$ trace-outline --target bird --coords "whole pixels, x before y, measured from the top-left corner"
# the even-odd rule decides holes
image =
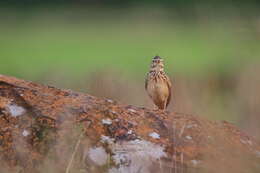
[[[171,100],[171,92],[172,84],[169,78],[164,71],[164,64],[163,59],[159,56],[155,56],[152,60],[152,61],[149,72],[147,74],[145,80],[145,88],[149,96],[152,100],[154,104],[158,107],[159,110],[165,110],[169,104]]]

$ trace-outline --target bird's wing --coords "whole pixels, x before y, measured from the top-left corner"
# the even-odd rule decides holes
[[[171,100],[171,94],[172,96],[171,91],[172,85],[170,80],[168,76],[166,75],[167,80],[167,84],[169,92],[169,97],[168,95],[166,106],[168,106]]]
[[[147,90],[148,81],[149,73],[147,73],[145,80],[145,89]]]

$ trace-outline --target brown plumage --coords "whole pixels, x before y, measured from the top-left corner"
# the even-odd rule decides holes
[[[164,70],[164,66],[163,61],[159,56],[155,56],[152,61],[152,63],[149,71],[146,77],[145,84],[145,88],[148,93],[148,94],[153,101],[156,106],[160,109],[165,110],[169,104],[171,99],[171,82],[169,78],[165,73]]]

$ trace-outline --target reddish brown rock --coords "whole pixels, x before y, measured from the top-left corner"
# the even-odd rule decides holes
[[[126,105],[121,105],[112,100],[106,99],[100,99],[89,95],[68,90],[63,90],[10,77],[0,75],[0,171],[17,172],[102,172],[115,173],[119,172],[134,173],[140,172],[144,173],[153,172],[179,173],[190,172],[209,172],[213,173],[218,172],[255,173],[260,172],[260,146],[255,140],[239,130],[232,124],[225,122],[214,122],[203,119],[197,116],[151,110],[144,108]]]

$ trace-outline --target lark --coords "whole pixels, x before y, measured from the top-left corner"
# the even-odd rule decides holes
[[[165,110],[169,104],[171,99],[171,89],[172,85],[170,80],[169,78],[164,71],[164,65],[162,57],[156,56],[152,59],[151,67],[150,65],[150,70],[147,75],[146,77],[145,84],[145,88],[148,94],[153,101],[156,106],[161,110]]]

